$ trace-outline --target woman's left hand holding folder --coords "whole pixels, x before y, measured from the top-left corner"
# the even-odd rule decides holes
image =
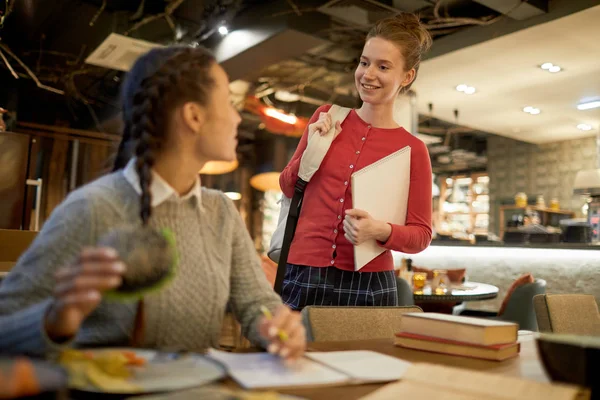
[[[263,307],[262,311],[264,315],[260,323],[260,334],[270,342],[267,349],[270,353],[278,355],[287,360],[294,360],[300,357],[304,354],[306,347],[306,332],[301,320],[301,316],[299,312],[292,311],[286,305],[280,305],[275,311],[273,316],[269,310]]]
[[[345,238],[354,245],[358,245],[372,239],[382,242],[386,242],[391,234],[391,226],[387,223],[383,221],[375,220],[368,212],[357,209],[347,209],[343,225]]]

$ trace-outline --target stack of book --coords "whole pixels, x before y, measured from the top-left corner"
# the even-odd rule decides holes
[[[516,323],[494,320],[434,313],[410,313],[402,315],[401,330],[395,336],[395,344],[402,347],[432,352],[490,360],[501,361],[518,355],[520,347],[517,341],[518,333],[518,327]]]

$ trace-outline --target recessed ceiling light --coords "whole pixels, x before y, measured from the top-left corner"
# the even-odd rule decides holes
[[[600,100],[593,100],[595,101],[590,101],[578,104],[577,106],[578,110],[587,110],[596,108],[600,108]]]
[[[523,111],[532,115],[536,115],[541,113],[540,109],[530,106],[528,106],[523,108]]]
[[[467,84],[459,84],[456,88],[457,91],[462,92],[466,94],[474,94],[476,90],[474,87],[466,85]]]
[[[223,25],[218,28],[219,33],[223,36],[227,35],[229,32],[227,27]]]
[[[559,66],[549,62],[546,62],[538,66],[542,69],[552,73],[556,73],[561,71],[563,69]]]
[[[224,194],[229,198],[234,201],[239,200],[243,197],[242,196],[239,192],[225,192]]]
[[[590,131],[592,128],[592,126],[588,124],[582,123],[577,125],[577,128],[583,131]]]

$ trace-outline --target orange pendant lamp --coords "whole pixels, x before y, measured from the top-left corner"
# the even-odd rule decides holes
[[[250,185],[255,189],[262,192],[271,191],[281,191],[279,181],[280,172],[263,172],[265,173],[260,173],[251,177],[250,181]]]
[[[220,175],[232,172],[238,168],[239,164],[238,159],[230,162],[226,161],[210,161],[206,163],[199,173],[207,175]]]
[[[266,105],[261,100],[254,96],[247,96],[244,107],[248,111],[258,115],[268,131],[275,134],[296,137],[301,137],[310,119],[293,115]]]

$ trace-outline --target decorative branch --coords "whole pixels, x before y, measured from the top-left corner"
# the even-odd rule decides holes
[[[15,79],[19,79],[19,77],[18,75],[12,67],[10,63],[2,51],[0,51],[0,56],[11,73],[14,77]]]
[[[293,1],[294,0],[287,0],[287,2],[293,10],[299,17],[300,15],[301,17],[302,13],[298,7]]]
[[[107,5],[107,0],[103,0],[102,4],[100,8],[96,14],[93,17],[89,23],[89,26],[94,26],[94,25],[99,17],[104,11]]]
[[[165,12],[146,17],[137,23],[131,28],[124,33],[125,36],[129,36],[129,34],[137,30],[141,27],[149,23],[162,18],[170,17],[172,14],[185,0],[172,0],[165,8]]]
[[[66,93],[64,91],[42,84],[38,78],[29,67],[14,54],[6,44],[0,43],[0,48],[2,49],[10,56],[21,65],[21,66],[34,81],[39,88],[55,93],[63,95]]]

